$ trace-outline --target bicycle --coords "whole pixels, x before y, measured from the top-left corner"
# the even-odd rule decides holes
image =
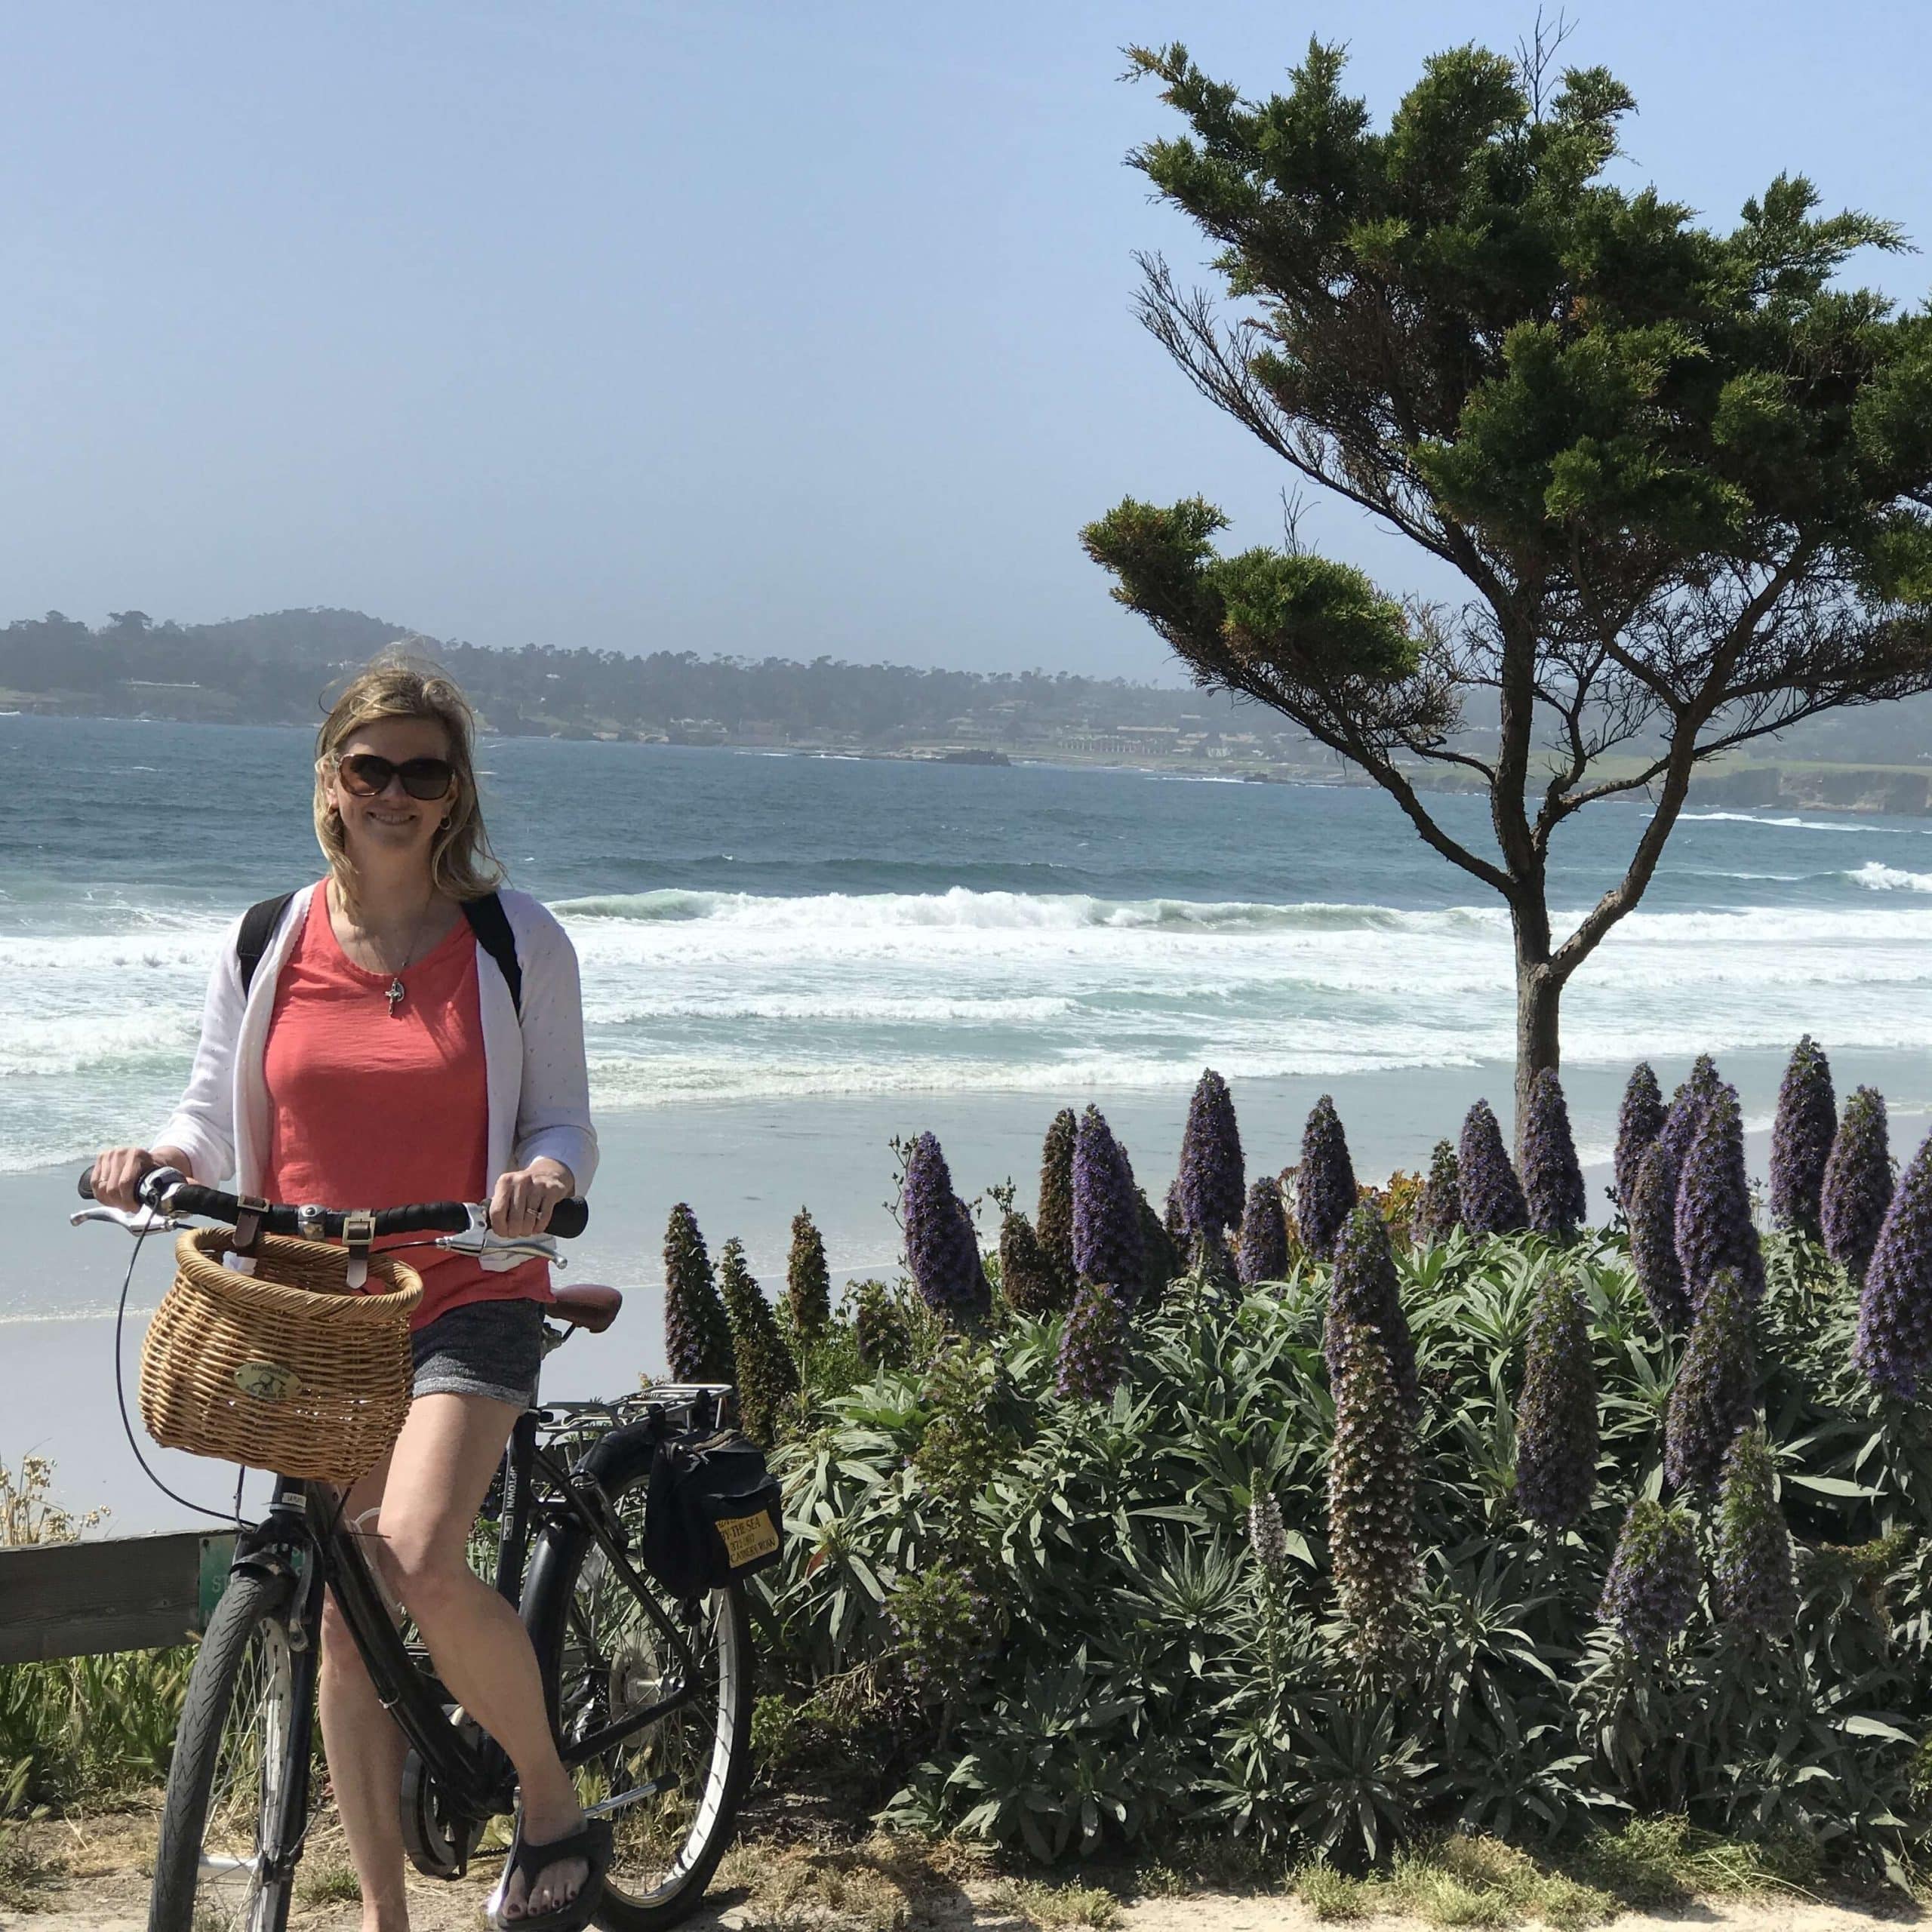
[[[596,1921],[609,1932],[657,1932],[695,1909],[731,1841],[749,1773],[754,1668],[746,1598],[739,1583],[680,1601],[637,1564],[647,1482],[659,1445],[674,1433],[718,1426],[732,1394],[728,1385],[685,1385],[601,1402],[542,1404],[518,1417],[480,1521],[496,1522],[492,1580],[531,1632],[560,1750],[589,1815],[616,1820],[617,1850]],[[310,1783],[321,1593],[331,1590],[373,1681],[411,1745],[400,1798],[405,1844],[417,1870],[440,1879],[463,1876],[490,1822],[514,1810],[515,1776],[506,1756],[447,1696],[423,1648],[398,1628],[333,1485],[276,1476],[263,1521],[239,1530],[226,1586],[198,1647],[168,1780],[150,1901],[149,1932],[285,1932],[297,1867],[314,1817]],[[162,1168],[143,1179],[137,1211],[95,1205],[72,1218],[112,1222],[138,1235],[197,1220],[233,1226],[248,1211],[267,1232],[339,1241],[344,1217],[334,1211],[244,1202]],[[549,1236],[514,1241],[490,1234],[482,1204],[445,1202],[378,1212],[372,1234],[443,1230],[435,1246],[556,1258]],[[615,1288],[559,1288],[552,1348],[580,1328],[600,1333],[617,1318],[623,1297]],[[580,1232],[584,1209],[562,1203],[552,1220],[558,1233]]]

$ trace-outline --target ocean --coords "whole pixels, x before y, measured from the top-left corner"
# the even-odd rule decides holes
[[[1102,769],[973,767],[588,742],[491,739],[479,747],[488,823],[512,881],[554,908],[580,954],[593,1103],[605,1149],[589,1233],[571,1248],[573,1275],[624,1284],[638,1303],[609,1340],[557,1357],[552,1393],[603,1392],[658,1361],[657,1249],[671,1204],[690,1201],[714,1247],[735,1232],[768,1287],[781,1281],[791,1216],[811,1206],[839,1274],[888,1273],[897,1265],[891,1137],[937,1131],[964,1195],[1011,1177],[1030,1200],[1041,1133],[1057,1106],[1100,1103],[1157,1200],[1172,1173],[1190,1088],[1208,1064],[1230,1081],[1254,1171],[1291,1161],[1313,1099],[1334,1094],[1365,1177],[1421,1164],[1479,1093],[1509,1118],[1514,1006],[1506,915],[1429,850],[1379,793]],[[0,716],[0,969],[8,995],[0,1041],[0,1332],[13,1359],[0,1460],[36,1447],[54,1455],[70,1503],[110,1504],[122,1529],[184,1520],[140,1481],[114,1414],[111,1322],[130,1248],[110,1230],[67,1229],[73,1174],[100,1146],[152,1136],[185,1078],[209,968],[240,910],[319,871],[309,817],[311,735],[303,731]],[[1898,1153],[1916,1146],[1932,1102],[1932,823],[1693,810],[1675,833],[1649,894],[1574,982],[1564,1006],[1564,1080],[1595,1201],[1629,1066],[1650,1057],[1668,1086],[1709,1050],[1743,1094],[1756,1171],[1783,1060],[1807,1030],[1829,1048],[1841,1092],[1869,1080],[1888,1097]],[[1647,806],[1597,807],[1558,838],[1552,898],[1573,915],[1615,877]],[[155,1241],[131,1279],[126,1365],[171,1271]],[[1459,838],[1486,846],[1487,819],[1477,801],[1443,797],[1431,806]],[[212,1472],[173,1457],[177,1479],[208,1491]]]
[[[1186,1084],[1210,1063],[1232,1081],[1481,1066],[1513,1051],[1508,921],[1500,905],[1429,851],[1379,793],[1088,769],[978,768],[553,740],[487,740],[481,748],[488,821],[513,881],[557,911],[580,953],[594,1101],[601,1111],[817,1096],[1014,1094],[1070,1098]],[[306,731],[24,717],[0,718],[0,961],[11,1012],[0,1040],[0,1173],[76,1161],[104,1142],[151,1133],[177,1094],[192,1050],[207,974],[228,924],[248,902],[315,875]],[[1712,1051],[1786,1048],[1799,1034],[1915,1062],[1932,1046],[1932,827],[1926,821],[1691,811],[1676,832],[1644,902],[1574,982],[1564,1010],[1566,1065],[1620,1066]],[[1572,912],[1612,881],[1647,806],[1599,806],[1558,836],[1551,896]],[[1444,797],[1432,806],[1458,838],[1492,851],[1478,802]]]

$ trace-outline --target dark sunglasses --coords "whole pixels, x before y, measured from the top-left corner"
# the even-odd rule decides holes
[[[345,789],[353,795],[368,798],[384,792],[393,780],[399,779],[408,795],[420,801],[435,801],[448,795],[454,781],[454,768],[447,759],[426,756],[410,758],[398,764],[375,754],[358,753],[345,755],[337,761],[337,774]]]

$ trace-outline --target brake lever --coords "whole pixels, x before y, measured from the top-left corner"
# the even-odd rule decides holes
[[[179,1219],[147,1207],[127,1211],[106,1205],[97,1204],[72,1212],[69,1217],[70,1226],[94,1222],[110,1223],[135,1235],[176,1229],[184,1224]]]
[[[558,1269],[568,1267],[568,1261],[558,1252],[556,1238],[546,1235],[515,1238],[499,1236],[488,1229],[487,1204],[466,1203],[470,1226],[460,1233],[438,1237],[432,1244],[445,1251],[478,1257],[485,1254],[512,1254],[525,1259],[543,1259]]]

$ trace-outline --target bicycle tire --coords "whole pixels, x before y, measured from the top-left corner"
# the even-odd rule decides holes
[[[297,1584],[289,1575],[242,1571],[232,1574],[204,1636],[193,1667],[168,1774],[151,1894],[149,1932],[285,1932],[306,1812],[315,1653],[295,1617]],[[274,1875],[262,1879],[265,1844]]]
[[[614,1819],[619,1848],[594,1922],[606,1932],[662,1932],[696,1911],[735,1832],[737,1814],[749,1777],[755,1664],[743,1589],[735,1585],[712,1592],[697,1610],[705,1660],[715,1658],[715,1681],[709,1691],[711,1737],[697,1792],[679,1795],[694,1809],[694,1820],[657,1883],[640,1890],[632,1877],[657,1854],[626,1850],[658,1821],[620,1810]],[[600,1571],[592,1585],[635,1601],[583,1526],[573,1521],[547,1531],[533,1563],[524,1604],[561,1738],[614,1715],[626,1701],[643,1703],[661,1683],[646,1617],[611,1656],[598,1654],[594,1619],[587,1614],[586,1571]],[[642,1433],[620,1429],[601,1439],[586,1458],[615,1511],[632,1530],[634,1558],[654,1447]],[[682,1714],[675,1713],[620,1749],[644,1764]],[[646,1572],[640,1572],[665,1607],[673,1601]],[[594,1801],[583,1773],[579,1772],[580,1795]]]

